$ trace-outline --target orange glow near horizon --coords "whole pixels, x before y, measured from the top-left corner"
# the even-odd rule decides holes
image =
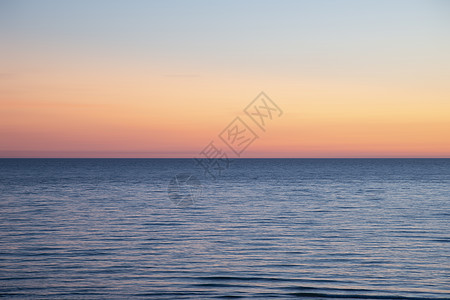
[[[249,79],[247,84],[235,82],[219,85],[224,79],[218,76],[206,79],[202,77],[185,78],[157,76],[120,84],[117,78],[110,87],[106,78],[104,85],[92,90],[70,91],[70,85],[59,85],[59,90],[51,86],[52,78],[40,83],[37,78],[32,81],[37,87],[30,93],[17,94],[9,100],[1,100],[0,118],[0,134],[2,138],[1,157],[194,157],[212,140],[218,140],[217,136],[235,116],[240,116],[261,136],[245,152],[241,157],[450,157],[450,141],[447,137],[450,131],[449,104],[441,92],[431,95],[425,90],[363,86],[353,83],[305,82],[297,89],[295,85],[274,80],[267,93],[284,111],[284,115],[269,122],[266,133],[259,130],[241,111],[258,93],[256,84]],[[225,150],[232,154],[224,145],[219,145]],[[201,86],[213,87],[205,90]],[[221,92],[218,97],[216,90]]]

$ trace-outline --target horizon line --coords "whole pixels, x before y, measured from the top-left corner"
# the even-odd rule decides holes
[[[373,156],[375,157],[232,157],[227,159],[233,160],[236,159],[450,159],[450,157],[433,157],[429,156],[421,157],[379,157]],[[0,159],[207,159],[209,158],[187,157],[0,157]]]

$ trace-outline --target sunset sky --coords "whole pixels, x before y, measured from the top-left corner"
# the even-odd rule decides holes
[[[217,136],[238,115],[260,136],[241,157],[450,157],[450,1],[181,1],[6,1],[0,3],[0,157],[194,157],[212,140],[234,157]],[[283,115],[270,121],[263,133],[242,111],[262,90],[283,110]]]

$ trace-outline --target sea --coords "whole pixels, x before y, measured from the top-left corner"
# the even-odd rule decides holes
[[[220,299],[225,298],[266,299],[450,299],[450,159],[233,159],[213,176],[210,171],[194,159],[0,159],[0,297],[15,299]]]

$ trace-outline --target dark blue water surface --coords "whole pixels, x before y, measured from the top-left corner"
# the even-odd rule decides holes
[[[231,297],[254,298],[289,298],[326,299],[330,298],[359,299],[450,299],[450,159],[236,159],[215,181],[203,176],[202,171],[191,159],[2,159],[0,165],[0,296],[16,298],[93,299],[155,298],[170,299],[198,299]],[[179,206],[168,197],[168,185],[172,177],[180,173],[194,174],[202,182],[203,194],[196,196],[194,205]]]

